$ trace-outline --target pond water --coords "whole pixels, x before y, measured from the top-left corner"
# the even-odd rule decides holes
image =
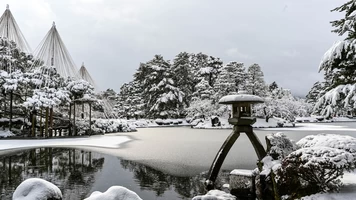
[[[123,160],[117,157],[91,152],[73,149],[55,148],[39,148],[11,153],[10,155],[0,156],[0,199],[11,199],[13,192],[20,183],[27,178],[36,177],[42,178],[51,182],[58,186],[61,190],[65,199],[78,200],[83,199],[88,196],[94,191],[104,191],[112,185],[119,185],[124,186],[134,191],[143,199],[190,199],[198,194],[204,193],[204,187],[202,182],[203,176],[199,175],[191,177],[179,177],[166,174],[144,165],[131,161]]]

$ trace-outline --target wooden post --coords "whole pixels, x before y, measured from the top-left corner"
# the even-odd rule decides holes
[[[35,137],[35,121],[36,117],[35,113],[35,109],[33,109],[32,112],[32,137]]]
[[[46,116],[45,123],[45,136],[47,139],[48,135],[48,124],[49,114],[49,110],[47,106],[46,110],[46,114],[45,118]]]
[[[71,111],[72,105],[70,102],[69,107],[69,136],[73,135],[72,134],[72,129],[71,124],[72,124],[71,120],[71,116],[72,112]]]
[[[91,103],[89,103],[89,135],[91,135],[91,130],[92,132],[91,127]]]
[[[10,132],[12,128],[12,124],[13,110],[13,92],[11,89],[10,94],[10,106],[9,121],[9,130]]]
[[[74,101],[73,108],[73,127],[74,135],[76,136],[77,135],[76,130],[76,124],[75,126],[76,118],[76,108],[75,107],[76,103]]]
[[[6,116],[6,112],[7,108],[6,103],[6,93],[4,93],[4,119]],[[3,127],[3,130],[5,130],[5,124]]]
[[[43,113],[42,110],[44,109],[40,108],[40,137],[43,137],[43,128],[42,124],[43,116],[42,117]]]
[[[50,110],[50,126],[49,133],[49,137],[53,137],[53,107],[51,107]]]

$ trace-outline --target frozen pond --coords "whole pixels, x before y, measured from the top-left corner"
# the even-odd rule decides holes
[[[185,127],[178,128],[144,128],[132,133],[126,133],[110,134],[110,137],[127,135],[134,140],[124,144],[119,148],[84,147],[80,149],[50,148],[32,149],[13,152],[0,152],[0,199],[9,199],[16,186],[25,179],[31,177],[41,177],[52,182],[60,187],[66,199],[82,199],[94,191],[104,191],[114,184],[124,186],[134,191],[144,199],[189,199],[198,194],[205,193],[201,181],[203,177],[202,173],[208,170],[218,150],[232,130],[214,130],[192,129]],[[323,133],[344,134],[356,137],[356,122],[346,123],[306,124],[297,125],[298,128],[255,129],[256,133],[264,145],[264,138],[268,133],[283,132],[290,138],[297,141],[307,135]],[[257,157],[246,135],[242,133],[225,160],[223,170],[230,170],[235,168],[244,169],[253,169],[256,165]]]
[[[17,186],[25,179],[33,177],[39,177],[47,180],[58,186],[61,190],[65,200],[78,200],[83,199],[88,196],[94,191],[104,191],[112,185],[122,185],[134,191],[144,199],[190,199],[195,195],[203,192],[204,188],[201,182],[202,177],[198,175],[190,177],[179,177],[166,174],[147,166],[131,161],[123,160],[116,157],[93,152],[72,149],[54,148],[37,148],[18,152],[14,152],[8,155],[0,156],[0,199],[11,199],[12,194]]]

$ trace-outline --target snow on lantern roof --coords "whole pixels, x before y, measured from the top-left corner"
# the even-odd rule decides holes
[[[254,95],[248,94],[244,91],[241,91],[240,93],[239,91],[237,95],[228,95],[223,97],[219,100],[219,104],[232,104],[240,102],[257,103],[263,103],[264,101],[262,98]]]

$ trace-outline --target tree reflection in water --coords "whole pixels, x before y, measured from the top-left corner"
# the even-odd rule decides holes
[[[23,181],[28,178],[36,177],[44,179],[51,182],[59,187],[63,193],[64,199],[83,199],[89,192],[94,181],[95,172],[101,169],[104,163],[104,158],[99,154],[72,149],[50,148],[36,148],[38,149],[27,150],[0,157],[0,199],[11,199],[12,194],[18,185]]]
[[[83,151],[75,149],[55,148],[36,148],[38,149],[24,150],[3,156],[0,156],[0,199],[11,199],[14,191],[19,184],[26,179],[36,177],[44,179],[56,185],[61,189],[64,199],[79,200],[89,196],[92,189],[97,189],[101,179],[99,177],[108,175],[100,174],[101,171],[112,170],[109,166],[112,161],[104,165],[104,156],[106,161],[110,161],[114,160],[117,161],[118,168],[123,168],[130,174],[132,173],[133,178],[137,185],[137,189],[144,191],[151,191],[158,197],[169,199],[190,199],[197,195],[205,193],[203,181],[204,174],[191,177],[180,177],[169,175],[150,167],[131,161],[122,160],[115,157],[92,152]],[[129,187],[132,183],[129,181],[128,185],[118,180],[117,183],[123,186]],[[111,180],[120,179],[120,175],[108,177],[108,181]],[[152,195],[144,196],[146,193],[141,193],[143,199],[151,199]],[[100,179],[97,183],[95,178]],[[116,173],[109,173],[109,176]]]
[[[206,194],[202,180],[205,178],[203,174],[192,177],[182,177],[172,176],[159,171],[147,166],[131,161],[124,160],[120,160],[122,167],[131,171],[142,190],[152,190],[156,192],[156,196],[162,196],[165,191],[169,190],[173,190],[182,197],[180,199],[186,198],[190,198],[195,196],[199,194]]]

